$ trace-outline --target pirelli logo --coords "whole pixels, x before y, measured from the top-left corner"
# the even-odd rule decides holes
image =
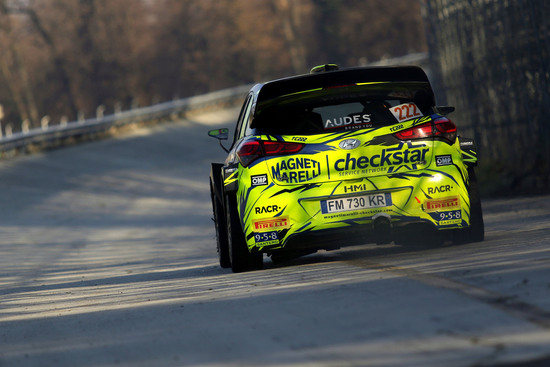
[[[289,217],[278,217],[275,218],[256,220],[253,221],[254,230],[257,231],[273,230],[289,228],[290,226]]]
[[[426,212],[436,212],[456,209],[460,208],[460,200],[458,196],[454,197],[450,197],[432,200],[425,201],[426,207]]]

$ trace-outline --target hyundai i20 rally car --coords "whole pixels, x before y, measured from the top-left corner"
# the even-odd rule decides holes
[[[220,265],[236,272],[262,268],[264,253],[275,259],[369,242],[402,244],[449,239],[458,242],[471,242],[484,240],[484,226],[474,170],[477,160],[474,140],[457,136],[457,127],[446,115],[455,109],[451,107],[437,107],[429,80],[422,69],[416,66],[339,69],[334,66],[321,66],[306,74],[255,85],[250,91],[241,110],[225,163],[212,163],[210,185]],[[211,130],[208,134],[222,140],[228,138],[228,129]]]

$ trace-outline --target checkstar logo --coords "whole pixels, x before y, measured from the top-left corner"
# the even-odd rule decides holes
[[[352,155],[352,153],[347,153],[346,157],[339,159],[334,162],[334,169],[337,171],[344,171],[371,168],[387,167],[390,166],[412,164],[417,164],[425,161],[427,153],[430,149],[423,144],[415,146],[409,143],[401,143],[397,148],[383,149],[380,153],[369,156],[364,156]]]

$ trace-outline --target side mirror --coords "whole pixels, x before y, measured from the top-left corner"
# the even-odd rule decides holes
[[[436,106],[435,108],[436,112],[442,115],[446,115],[451,113],[455,111],[455,107],[451,106]]]
[[[212,137],[216,138],[219,140],[226,140],[228,139],[228,135],[229,129],[227,128],[223,128],[221,129],[217,129],[208,131],[208,135]]]
[[[217,129],[208,131],[208,135],[217,139],[218,139],[220,145],[224,151],[228,153],[230,151],[224,147],[221,142],[223,140],[227,140],[228,138],[229,129],[227,128],[223,128],[221,129]]]

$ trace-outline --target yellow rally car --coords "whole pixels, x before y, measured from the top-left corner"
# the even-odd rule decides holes
[[[473,140],[457,136],[457,126],[445,116],[455,108],[436,106],[433,92],[424,70],[416,66],[338,69],[334,64],[312,68],[312,73],[255,85],[244,102],[225,163],[212,163],[210,183],[220,265],[236,272],[262,268],[264,252],[274,260],[290,256],[299,256],[322,249],[335,249],[342,246],[372,242],[406,244],[415,242],[452,240],[456,242],[471,242],[484,240],[484,228],[480,202],[473,168],[478,161]],[[209,131],[210,135],[222,140],[228,138],[228,128]]]

